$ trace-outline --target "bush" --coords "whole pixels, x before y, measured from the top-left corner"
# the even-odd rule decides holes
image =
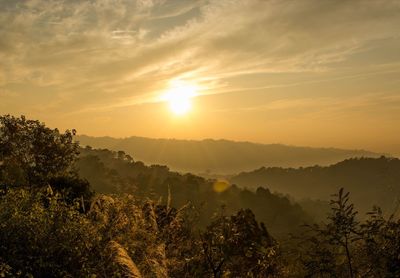
[[[82,214],[78,210],[78,205],[68,205],[61,200],[59,195],[44,191],[32,193],[24,189],[10,191],[0,197],[0,261],[7,266],[8,271],[12,271],[13,275],[21,274],[22,276],[31,275],[35,277],[58,277],[62,276],[77,277],[85,276],[95,272],[99,260],[100,237],[94,225]]]

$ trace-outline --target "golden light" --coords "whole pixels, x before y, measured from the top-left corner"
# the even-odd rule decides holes
[[[225,180],[218,180],[214,182],[213,187],[214,191],[219,193],[223,192],[229,188],[230,186],[229,182]]]
[[[197,95],[197,90],[196,86],[189,84],[180,82],[173,85],[170,90],[166,92],[162,99],[168,102],[170,110],[176,115],[182,115],[186,114],[190,111],[192,107],[191,98]]]

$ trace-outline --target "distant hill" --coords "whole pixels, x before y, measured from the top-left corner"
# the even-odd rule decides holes
[[[214,174],[235,174],[244,171],[249,171],[264,166],[294,167],[320,165],[329,165],[353,157],[378,157],[382,154],[361,150],[348,150],[332,148],[320,148],[300,147],[277,144],[261,144],[246,142],[238,142],[226,140],[219,140],[207,139],[199,141],[193,140],[159,139],[154,139],[139,137],[120,138],[102,137],[92,137],[83,135],[76,138],[82,146],[89,145],[95,148],[105,148],[116,151],[122,150],[139,160],[147,164],[159,164],[166,165],[173,170],[181,172],[185,172],[200,173],[212,176]]]
[[[169,170],[167,166],[157,165],[148,166],[121,151],[116,152],[105,149],[94,149],[87,147],[80,149],[80,156],[76,166],[81,177],[87,179],[92,187],[97,193],[116,194],[130,193],[142,199],[162,200],[166,203],[170,199],[172,207],[179,208],[186,206],[193,206],[199,225],[204,226],[209,224],[215,213],[220,212],[224,205],[224,213],[231,214],[242,208],[250,208],[255,214],[258,220],[264,222],[274,235],[284,234],[298,230],[306,222],[310,223],[315,216],[304,211],[301,206],[291,201],[288,197],[272,193],[267,188],[259,188],[254,191],[239,188],[235,185],[230,186],[226,181],[219,181],[207,179],[191,174],[181,174]]]
[[[392,211],[399,205],[400,191],[400,160],[396,158],[388,158],[383,156],[379,158],[365,158],[349,159],[327,167],[316,166],[296,169],[292,168],[287,168],[273,167],[267,168],[263,167],[250,172],[243,172],[236,176],[230,178],[231,182],[239,186],[249,188],[254,190],[260,186],[264,186],[273,191],[277,191],[285,194],[289,194],[296,199],[308,198],[313,199],[329,200],[331,196],[332,192],[337,192],[338,188],[342,187],[351,192],[351,197],[355,204],[364,211],[371,209],[373,205],[377,205],[383,208],[387,211]]]

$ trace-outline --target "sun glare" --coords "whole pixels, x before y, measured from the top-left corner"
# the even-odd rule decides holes
[[[176,86],[172,86],[170,90],[164,95],[163,99],[169,103],[169,107],[172,113],[180,116],[186,114],[191,110],[192,106],[191,99],[196,95],[197,91],[195,86],[187,84],[177,84]]]

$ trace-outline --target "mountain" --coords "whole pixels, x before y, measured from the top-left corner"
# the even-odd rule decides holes
[[[211,139],[199,140],[155,139],[140,137],[117,138],[107,137],[93,137],[82,135],[76,137],[82,146],[88,145],[97,148],[104,148],[116,151],[122,150],[139,160],[147,164],[157,164],[168,165],[172,170],[182,172],[202,173],[207,175],[220,174],[224,174],[228,175],[251,170],[264,166],[296,167],[318,165],[328,165],[353,157],[379,157],[380,154],[362,150],[348,150],[332,148],[317,148],[290,146],[278,144],[261,144],[246,142],[240,142],[225,140],[215,140]]]
[[[258,169],[250,172],[243,172],[230,178],[230,182],[242,187],[246,187],[254,190],[260,186],[264,186],[273,191],[277,191],[285,194],[289,194],[298,200],[305,198],[327,200],[331,199],[332,192],[337,192],[338,188],[343,187],[352,194],[352,199],[357,206],[364,212],[371,209],[373,205],[377,205],[390,212],[394,210],[399,205],[400,191],[400,160],[396,158],[388,158],[383,156],[379,158],[358,158],[348,159],[332,165],[324,167],[319,166],[294,168],[264,167]]]
[[[312,221],[313,215],[307,213],[300,206],[286,197],[278,194],[272,193],[267,188],[259,188],[255,191],[239,188],[234,185],[229,185],[226,181],[206,179],[192,174],[181,174],[169,170],[167,166],[157,165],[148,166],[143,163],[120,151],[116,152],[105,149],[94,149],[87,147],[80,149],[80,156],[76,166],[81,177],[86,179],[97,193],[114,194],[122,194],[129,193],[141,199],[161,200],[175,208],[190,207],[195,210],[197,220],[199,225],[204,227],[209,224],[215,214],[223,209],[224,213],[230,214],[242,208],[249,208],[254,212],[258,220],[264,222],[276,236],[299,230],[302,224]]]

